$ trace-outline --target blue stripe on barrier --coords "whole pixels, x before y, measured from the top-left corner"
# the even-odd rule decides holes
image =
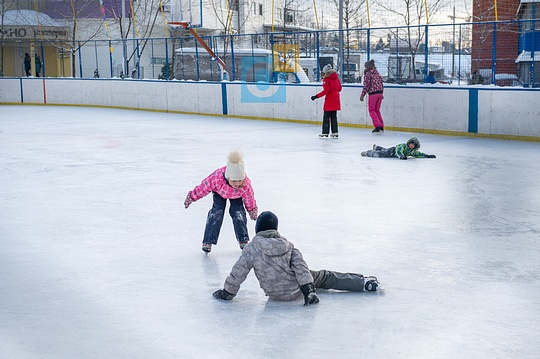
[[[222,96],[222,105],[223,115],[227,115],[228,114],[227,101],[227,97],[226,84],[222,82],[221,84]]]
[[[468,124],[468,133],[478,133],[478,89],[469,89],[469,101]]]
[[[20,80],[20,89],[21,103],[24,103],[24,96],[23,89],[22,78],[18,79]]]

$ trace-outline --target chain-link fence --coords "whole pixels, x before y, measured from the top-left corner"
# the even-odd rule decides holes
[[[399,84],[431,82],[433,77],[437,83],[459,85],[474,84],[539,87],[540,83],[540,67],[534,65],[540,58],[540,36],[535,29],[535,20],[501,22],[348,29],[340,32],[336,30],[211,36],[202,36],[203,44],[187,32],[180,36],[165,38],[102,40],[79,41],[75,46],[58,41],[18,42],[13,53],[21,59],[15,63],[16,76],[24,76],[23,55],[32,46],[42,59],[42,76],[56,77],[157,79],[168,80],[218,81],[227,80],[300,83],[321,81],[320,71],[328,62],[337,70],[344,83],[361,83],[365,61],[372,59],[386,82]],[[217,59],[222,59],[223,67]]]

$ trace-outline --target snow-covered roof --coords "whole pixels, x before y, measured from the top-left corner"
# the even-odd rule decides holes
[[[250,54],[259,55],[270,55],[271,51],[270,50],[254,48],[253,49],[234,49],[234,54],[239,55],[252,55]],[[193,47],[185,48],[179,48],[174,51],[179,54],[184,53],[193,53],[198,52],[201,56],[206,54],[205,50],[201,47],[197,49]],[[217,52],[218,55],[223,54],[223,49],[218,49]]]
[[[516,60],[515,59],[515,63],[524,62],[531,62],[532,60],[532,52],[530,51],[522,51],[518,56]],[[540,51],[535,51],[534,53],[534,57],[535,61],[540,61]]]
[[[62,23],[51,18],[49,15],[31,10],[11,10],[5,12],[3,21],[5,26],[44,26],[57,27],[61,27],[64,25]]]

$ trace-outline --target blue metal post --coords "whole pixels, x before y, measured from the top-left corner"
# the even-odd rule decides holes
[[[154,42],[152,38],[151,41],[151,49],[152,67],[152,78],[155,79],[155,65],[154,48]]]
[[[492,59],[491,80],[491,84],[495,84],[496,60],[496,47],[497,41],[496,43],[497,28],[497,24],[495,21],[493,24],[492,49]]]
[[[165,39],[165,56],[166,54],[165,65],[166,65],[165,72],[166,80],[168,81],[170,77],[169,72],[169,68],[168,51],[168,42],[166,37]]]
[[[79,62],[80,78],[83,78],[83,69],[82,64],[81,47],[80,42],[78,42],[78,46],[77,50],[78,52]]]
[[[530,87],[534,87],[535,81],[535,56],[536,34],[535,28],[536,18],[536,5],[534,2],[532,5],[532,22],[531,26],[532,36],[531,59],[530,70]]]
[[[141,79],[140,70],[140,56],[139,41],[137,38],[136,42],[137,62],[137,78],[140,79]]]
[[[424,61],[424,82],[426,82],[428,73],[428,62],[429,58],[428,51],[428,41],[429,37],[428,36],[428,32],[429,26],[427,25],[425,25],[425,42]]]
[[[110,73],[110,74],[111,79],[114,75],[113,62],[112,45],[111,40],[108,41],[109,49],[109,55]]]
[[[320,48],[319,35],[319,31],[316,31],[316,47],[317,65],[317,78],[316,76],[317,82],[320,82],[321,78],[320,79],[321,73],[320,75],[321,70],[320,63]]]
[[[41,58],[42,72],[42,77],[45,77],[46,75],[45,63],[44,50],[43,42],[41,42],[40,45]]]
[[[231,74],[229,80],[231,80],[231,81],[236,79],[235,69],[234,50],[234,46],[233,37],[234,36],[230,35],[231,53]],[[222,80],[221,78],[220,80]]]
[[[458,47],[459,51],[458,56],[458,85],[460,84],[461,80],[461,56],[462,52],[461,43],[462,31],[462,27],[460,24],[459,29],[459,43]]]
[[[369,60],[371,55],[370,54],[370,40],[371,30],[372,29],[368,28],[367,33],[367,45],[366,43],[367,51],[367,59],[365,60]]]

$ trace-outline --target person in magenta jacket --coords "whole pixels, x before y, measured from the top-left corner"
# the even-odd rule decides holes
[[[365,63],[363,90],[360,97],[360,101],[363,101],[366,94],[369,94],[368,103],[368,109],[373,125],[376,128],[371,132],[378,134],[384,132],[384,122],[380,110],[382,104],[384,87],[382,78],[375,66],[373,58]]]
[[[247,226],[246,209],[252,220],[256,220],[258,211],[253,189],[250,180],[245,174],[243,158],[242,154],[238,151],[232,151],[228,157],[228,162],[226,166],[217,169],[207,177],[197,186],[187,194],[184,204],[186,209],[194,202],[213,192],[213,205],[208,214],[203,240],[202,250],[208,254],[211,250],[212,246],[217,244],[218,239],[223,220],[227,199],[230,201],[229,213],[232,219],[236,237],[241,250],[249,241]]]
[[[318,137],[328,137],[330,128],[332,132],[331,136],[334,138],[338,138],[338,132],[337,111],[341,110],[340,103],[340,93],[342,89],[342,86],[336,71],[332,69],[332,64],[327,64],[323,69],[322,73],[323,77],[323,90],[310,98],[314,101],[316,98],[325,97],[323,108],[324,113],[322,127],[322,133]]]

